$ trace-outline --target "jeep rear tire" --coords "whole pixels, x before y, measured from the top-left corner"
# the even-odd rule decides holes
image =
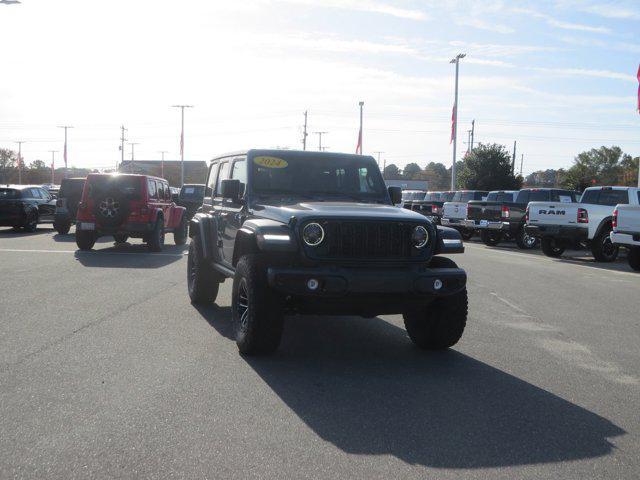
[[[185,245],[188,234],[188,225],[185,211],[182,216],[181,220],[179,224],[174,231],[174,243],[177,245]]]
[[[219,289],[219,284],[225,279],[219,273],[215,271],[211,265],[207,263],[203,256],[201,243],[199,237],[194,237],[190,242],[188,254],[187,277],[188,292],[192,304],[199,304],[203,305],[215,302]]]
[[[548,237],[543,237],[541,240],[541,248],[544,254],[549,257],[556,258],[560,257],[565,251],[565,246],[556,241],[554,238]]]
[[[69,233],[71,225],[71,224],[67,222],[68,223],[54,223],[53,226],[57,233],[61,235],[65,235]]]
[[[115,243],[124,243],[128,240],[129,236],[125,234],[115,234],[113,235]]]
[[[640,271],[640,247],[632,247],[629,249],[628,256],[628,263],[631,268],[636,271]]]
[[[150,232],[148,236],[147,243],[148,249],[152,252],[160,252],[164,245],[165,235],[163,218],[159,217],[154,225],[154,229]]]
[[[488,246],[495,246],[499,244],[502,239],[502,234],[503,233],[489,230],[481,230],[480,236],[483,243]]]
[[[530,250],[536,248],[538,241],[536,237],[531,236],[527,234],[525,230],[524,225],[521,225],[517,232],[515,237],[516,243],[519,249]]]
[[[619,252],[619,247],[612,244],[610,237],[610,233],[613,227],[609,226],[603,228],[593,240],[591,244],[591,251],[596,261],[609,263],[615,261]]]
[[[96,236],[93,231],[81,230],[77,230],[75,235],[76,243],[79,249],[83,251],[87,251],[92,249],[96,241]]]
[[[232,299],[232,316],[236,333],[236,343],[241,354],[249,355],[270,354],[277,349],[282,335],[284,319],[282,306],[280,297],[268,287],[266,267],[260,255],[244,255],[238,262],[233,282]]]
[[[468,305],[466,286],[462,291],[450,296],[437,298],[430,304],[422,309],[414,310],[403,313],[405,327],[410,338],[417,347],[428,350],[441,350],[451,347],[457,343],[463,334],[466,324]]]

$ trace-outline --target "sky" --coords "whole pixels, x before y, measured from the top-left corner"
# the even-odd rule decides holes
[[[359,120],[358,101],[364,101],[364,152],[401,167],[413,161],[423,167],[430,161],[452,164],[450,136],[455,67],[448,62],[459,52],[467,55],[460,63],[459,94],[458,159],[466,152],[471,121],[475,119],[475,142],[504,144],[511,151],[516,140],[518,165],[523,154],[524,174],[540,169],[569,167],[578,152],[602,145],[618,145],[627,153],[640,156],[640,116],[637,110],[638,68],[640,61],[640,3],[636,0],[552,0],[548,1],[416,0],[21,0],[21,4],[0,4],[0,27],[2,74],[0,81],[0,148],[16,148],[20,139],[26,164],[39,158],[50,165],[53,150],[57,150],[56,165],[62,165],[63,131],[56,126],[69,124],[68,166],[112,169],[120,159],[120,125],[125,126],[137,160],[159,159],[164,149],[167,159],[179,159],[180,112],[171,105],[193,104],[185,113],[185,158],[205,161],[225,152],[258,147],[302,148],[303,112],[308,111],[308,149],[318,149],[318,131],[324,131],[323,145],[332,151],[355,153]],[[125,145],[125,159],[131,158],[131,146]]]

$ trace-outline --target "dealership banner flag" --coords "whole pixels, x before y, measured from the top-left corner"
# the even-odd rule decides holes
[[[640,114],[640,65],[639,65],[637,74],[637,78],[639,83],[638,90],[638,110]]]
[[[452,110],[451,125],[451,131],[450,144],[453,142],[455,133],[455,124],[457,111],[457,107],[455,103]]]

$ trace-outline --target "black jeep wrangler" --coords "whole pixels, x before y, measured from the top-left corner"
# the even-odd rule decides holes
[[[400,202],[401,192],[396,186],[387,189],[373,157],[331,153],[270,150],[250,150],[216,158],[211,162],[202,209],[189,223],[188,290],[192,303],[215,302],[220,282],[233,277],[232,314],[238,348],[242,354],[265,354],[277,350],[283,329],[283,317],[287,314],[328,314],[373,317],[377,315],[402,313],[409,338],[424,350],[449,348],[459,340],[465,327],[467,314],[466,273],[451,260],[439,254],[463,253],[464,249],[459,233],[453,229],[437,226],[418,213],[395,207]]]

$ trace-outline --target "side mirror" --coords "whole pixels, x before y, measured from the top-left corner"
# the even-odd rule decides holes
[[[388,188],[388,192],[392,202],[395,205],[400,204],[402,201],[402,190],[400,187],[394,186],[389,186]]]
[[[226,179],[221,181],[221,196],[225,199],[230,199],[234,201],[238,201],[240,197],[241,193],[241,182],[237,179]]]

